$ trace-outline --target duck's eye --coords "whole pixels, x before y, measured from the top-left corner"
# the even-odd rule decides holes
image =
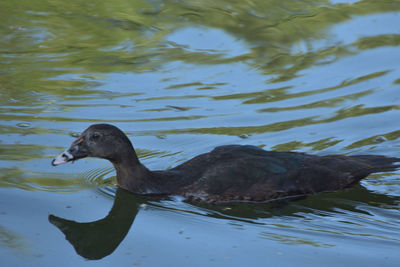
[[[91,137],[91,140],[96,141],[100,138],[100,134],[96,133],[93,133]]]

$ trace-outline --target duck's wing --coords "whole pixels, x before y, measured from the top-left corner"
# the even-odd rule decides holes
[[[218,147],[209,153],[203,154],[177,167],[192,182],[180,192],[187,196],[209,201],[264,201],[281,198],[304,195],[327,191],[336,191],[351,186],[372,173],[376,172],[393,170],[397,167],[394,163],[400,161],[400,159],[381,156],[353,156],[349,157],[337,155],[325,156],[317,156],[293,152],[286,152],[266,151],[254,146],[240,146],[233,145]]]

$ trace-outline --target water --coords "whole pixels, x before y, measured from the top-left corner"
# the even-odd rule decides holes
[[[102,122],[115,124],[128,134],[145,165],[152,169],[169,168],[218,145],[231,144],[250,144],[273,150],[291,150],[317,154],[379,154],[398,157],[399,146],[400,84],[400,1],[116,1],[103,2],[79,1],[4,1],[0,3],[0,255],[2,266],[77,266],[81,265],[166,266],[344,266],[398,266],[400,262],[400,172],[372,175],[352,189],[334,193],[325,193],[286,203],[218,205],[197,205],[185,203],[179,198],[164,200],[146,200],[116,190],[114,172],[110,163],[103,160],[87,159],[55,168],[50,166],[51,159],[69,145],[79,133],[92,123]]]

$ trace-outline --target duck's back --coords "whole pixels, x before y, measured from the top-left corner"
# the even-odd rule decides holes
[[[395,168],[392,164],[400,159],[388,158],[381,156],[315,156],[302,153],[288,152],[267,151],[255,146],[228,145],[218,147],[208,153],[202,154],[170,170],[177,173],[189,184],[179,189],[178,193],[188,197],[208,201],[215,201],[219,202],[236,200],[241,201],[262,201],[291,196],[310,194],[323,191],[332,191],[348,187],[373,172],[391,170]]]

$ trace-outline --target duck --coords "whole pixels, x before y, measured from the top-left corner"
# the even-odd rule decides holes
[[[400,158],[377,155],[315,155],[298,152],[268,151],[253,145],[224,145],[216,147],[212,151],[201,154],[175,167],[165,170],[150,170],[141,163],[130,140],[124,132],[115,126],[108,124],[93,124],[86,129],[67,149],[52,160],[51,164],[55,166],[88,157],[95,157],[105,159],[111,162],[115,168],[117,183],[119,187],[137,195],[150,196],[181,196],[188,200],[212,203],[241,202],[265,202],[280,199],[305,196],[318,193],[336,191],[351,187],[372,173],[393,171],[399,167]]]

